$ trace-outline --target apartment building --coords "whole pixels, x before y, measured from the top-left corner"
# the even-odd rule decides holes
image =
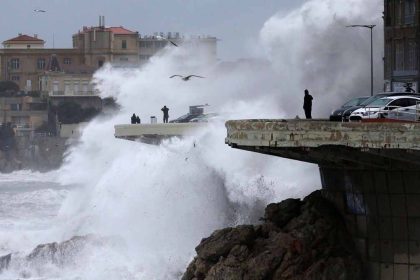
[[[405,91],[404,84],[411,83],[414,90],[419,91],[420,72],[419,71],[419,48],[420,30],[419,26],[420,0],[384,0],[384,30],[385,34],[384,67],[385,89],[388,91]]]
[[[78,90],[77,82],[71,87],[64,80],[80,79],[80,88],[84,88],[86,77],[90,80],[94,72],[106,63],[110,63],[117,67],[128,67],[137,66],[139,62],[138,33],[127,29],[121,26],[117,27],[104,27],[104,17],[101,17],[99,26],[93,27],[85,27],[73,36],[73,48],[45,48],[45,42],[36,35],[32,36],[20,34],[16,37],[3,42],[3,47],[0,51],[0,80],[12,81],[19,85],[20,89],[28,92],[33,91],[41,91],[70,92],[69,88],[73,87],[72,92],[89,90]],[[60,77],[60,81],[53,80]]]

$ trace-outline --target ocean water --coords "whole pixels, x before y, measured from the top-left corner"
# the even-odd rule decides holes
[[[366,2],[361,0],[309,0],[302,7],[286,14],[279,12],[264,23],[255,46],[257,59],[243,62],[236,67],[210,64],[203,55],[187,48],[167,48],[141,69],[115,69],[107,65],[94,76],[97,87],[103,97],[113,96],[121,106],[121,111],[110,117],[97,117],[83,131],[80,142],[68,151],[63,165],[59,170],[45,174],[23,171],[0,175],[0,255],[12,254],[12,260],[8,268],[0,272],[0,279],[130,279],[149,280],[178,279],[195,254],[194,249],[202,239],[217,229],[244,223],[256,223],[266,204],[291,197],[302,197],[321,186],[317,166],[233,149],[224,144],[225,131],[224,120],[247,118],[292,118],[303,113],[301,106],[304,88],[309,88],[314,98],[314,116],[325,116],[337,105],[369,88],[369,79],[361,69],[368,69],[369,61],[362,50],[369,40],[359,32],[344,33],[343,26],[368,19],[374,22],[380,18],[381,1]],[[207,110],[217,112],[221,118],[193,136],[182,139],[170,139],[157,146],[114,139],[114,124],[129,123],[132,113],[139,114],[144,123],[152,116],[160,116],[160,108],[167,104],[171,120],[187,112],[188,106],[209,103]],[[27,257],[38,244],[70,241],[59,247],[46,247],[43,252]],[[174,74],[187,74],[192,73],[207,77],[187,82],[168,78]]]

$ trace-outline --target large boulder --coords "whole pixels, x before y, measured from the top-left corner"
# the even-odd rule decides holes
[[[209,237],[202,240],[196,248],[197,257],[191,262],[181,280],[257,280],[262,279],[309,280],[327,280],[332,279],[349,280],[364,279],[362,263],[356,251],[351,237],[337,211],[332,204],[322,197],[321,193],[318,191],[313,193],[303,200],[289,199],[282,202],[268,205],[266,209],[262,224],[255,226],[250,225],[224,229],[216,231]]]

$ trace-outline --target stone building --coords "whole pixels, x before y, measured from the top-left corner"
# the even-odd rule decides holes
[[[121,26],[117,27],[105,27],[104,18],[100,18],[99,26],[95,27],[83,27],[83,29],[76,34],[73,35],[73,49],[78,50],[81,56],[84,65],[100,68],[104,63],[111,63],[115,66],[138,66],[139,59],[138,40],[139,36],[138,32],[131,31]]]
[[[83,27],[83,29],[73,36],[73,48],[57,48],[49,49],[44,47],[45,42],[36,35],[32,36],[20,34],[18,37],[7,40],[3,42],[3,49],[0,49],[0,80],[12,81],[19,85],[20,90],[27,91],[44,91],[46,71],[54,72],[54,77],[58,77],[57,73],[61,72],[60,78],[65,74],[72,75],[83,75],[91,79],[93,73],[105,63],[110,63],[118,67],[128,67],[137,66],[139,62],[138,33],[127,29],[123,27],[105,27],[103,17],[101,17],[99,26],[93,27]],[[65,82],[58,82],[61,87],[53,91],[65,91]]]
[[[419,91],[420,72],[419,71],[419,48],[420,30],[419,26],[420,20],[419,14],[420,0],[384,0],[384,29],[385,35],[384,66],[385,89],[388,91],[404,91],[404,84],[411,83],[414,90]]]

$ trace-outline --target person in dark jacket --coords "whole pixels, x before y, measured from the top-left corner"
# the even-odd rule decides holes
[[[136,116],[136,123],[139,124],[141,123],[141,121],[139,117],[140,116]]]
[[[133,112],[133,115],[131,117],[131,124],[136,124],[136,116]]]
[[[169,115],[169,108],[166,107],[166,105],[161,109],[163,112],[163,121],[164,123],[168,123]]]
[[[313,97],[310,95],[308,90],[306,88],[304,92],[305,92],[303,108],[305,112],[306,119],[312,119],[311,113],[312,109],[312,103]]]

